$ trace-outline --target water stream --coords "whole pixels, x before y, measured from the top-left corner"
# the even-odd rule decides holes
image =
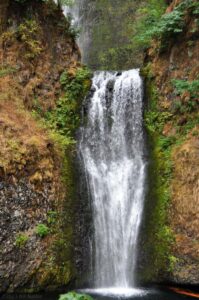
[[[81,131],[81,137],[79,148],[91,201],[93,221],[93,235],[90,247],[92,270],[90,276],[90,281],[95,291],[104,294],[122,294],[135,295],[136,277],[135,271],[137,258],[138,245],[138,237],[144,203],[144,193],[146,161],[144,159],[145,144],[143,134],[143,84],[138,70],[132,70],[121,72],[95,72],[93,79],[90,96],[85,101],[86,112],[83,118],[84,122]],[[95,21],[92,14],[94,2],[83,0],[76,0],[74,5],[65,9],[65,14],[71,14],[74,27],[81,27],[81,33],[78,41],[85,64],[88,60],[86,54],[91,46],[90,41],[90,20]]]
[[[89,60],[90,50],[92,46],[92,29],[94,25],[95,21],[93,15],[94,9],[96,4],[95,1],[81,0],[74,0],[73,5],[64,7],[64,14],[70,18],[72,19],[72,26],[78,33],[78,35],[77,42],[81,51],[82,62],[86,64],[87,64]]]
[[[93,214],[94,234],[92,250],[93,260],[93,276],[94,280],[93,285],[96,288],[107,288],[118,291],[134,287],[136,280],[135,271],[137,252],[137,243],[140,224],[142,216],[144,196],[145,170],[146,163],[144,157],[143,118],[143,85],[137,69],[123,72],[95,72],[91,89],[93,92],[92,96],[87,99],[87,108],[86,123],[82,128],[82,135],[80,145],[80,150],[83,161],[92,203]]]

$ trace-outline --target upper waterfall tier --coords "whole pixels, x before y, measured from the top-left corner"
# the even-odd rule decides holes
[[[120,73],[116,72],[95,72],[92,87],[92,95],[86,102],[87,110],[86,123],[82,128],[82,137],[80,143],[80,150],[84,164],[93,210],[94,236],[92,251],[93,255],[94,275],[94,284],[96,288],[105,287],[120,287],[127,288],[135,285],[135,270],[137,251],[137,243],[140,224],[142,215],[144,198],[145,167],[144,154],[143,121],[143,85],[138,70],[131,70]]]

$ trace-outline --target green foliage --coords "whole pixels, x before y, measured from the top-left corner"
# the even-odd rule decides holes
[[[90,79],[92,74],[88,68],[84,67],[85,68],[78,68],[74,76],[70,76],[66,71],[62,73],[61,77],[60,78],[60,82],[64,90],[69,93],[70,98],[72,98],[78,100],[79,97],[84,96],[87,91],[88,91],[88,87],[90,86]]]
[[[49,225],[55,225],[57,221],[57,212],[55,211],[49,211],[47,215],[48,215],[47,221]]]
[[[70,136],[72,136],[72,134],[77,127],[79,123],[79,117],[77,113],[76,112],[77,107],[77,103],[74,101],[71,102],[67,95],[65,95],[59,99],[57,103],[57,106],[55,110],[46,114],[46,118],[49,122],[52,129],[58,130],[61,135]]]
[[[186,101],[182,101],[182,99],[175,99],[173,102],[173,109],[174,113],[182,114],[189,113],[196,111],[198,107],[198,104],[197,99],[199,99],[199,80],[188,81],[186,80],[175,80],[177,79],[171,81],[175,89],[174,91],[176,96],[183,96],[183,94],[187,93],[187,96],[188,100]]]
[[[5,67],[7,66],[3,67],[1,67],[0,70],[0,78],[8,75],[13,74],[17,71],[17,69],[9,66]]]
[[[59,98],[56,109],[45,114],[45,117],[48,122],[49,126],[55,131],[64,136],[64,140],[67,136],[69,139],[68,141],[72,140],[73,135],[78,126],[80,121],[79,114],[82,99],[83,99],[87,92],[90,86],[90,79],[91,75],[90,71],[86,68],[78,68],[73,77],[65,71],[61,74],[60,81],[61,85],[64,92],[63,96]]]
[[[189,11],[194,14],[198,14],[199,8],[198,4],[192,0],[185,0],[175,7],[173,11],[169,13],[162,15],[164,7],[164,5],[158,6],[158,2],[161,4],[161,1],[149,1],[146,7],[141,10],[141,13],[144,15],[137,21],[137,36],[134,41],[140,46],[144,48],[148,47],[152,39],[155,38],[161,41],[161,47],[165,47],[167,44],[169,38],[174,37],[183,31],[185,24],[185,14]]]
[[[19,234],[18,234],[15,241],[15,245],[19,248],[23,248],[26,244],[29,238],[28,237],[26,234],[21,233]]]
[[[179,125],[177,126],[176,127],[179,137],[178,139],[179,143],[183,142],[183,141],[188,133],[195,127],[199,125],[199,119],[198,112],[193,113],[195,114],[189,115],[187,122],[182,126]]]
[[[60,296],[59,300],[93,300],[93,298],[91,296],[83,294],[79,294],[75,292],[70,292],[66,294]]]
[[[18,37],[24,45],[26,49],[25,57],[28,59],[33,59],[36,57],[42,52],[42,48],[41,43],[38,39],[38,37],[40,34],[40,28],[36,21],[34,20],[27,20],[25,21],[19,25],[17,33]]]
[[[150,131],[152,133],[158,133],[162,132],[163,127],[167,120],[168,122],[172,117],[173,116],[172,113],[168,112],[149,111],[146,111],[145,116],[145,124],[149,132]]]
[[[174,100],[172,109],[175,114],[183,114],[190,113],[195,111],[198,105],[193,99],[191,99],[183,103],[181,100]]]
[[[171,192],[170,188],[171,184],[173,165],[172,167],[171,153],[172,147],[175,145],[176,141],[175,137],[167,137],[162,135],[160,128],[162,128],[164,119],[159,118],[155,120],[158,131],[151,131],[151,124],[148,128],[149,128],[149,134],[151,145],[151,159],[152,161],[149,167],[149,172],[150,188],[149,195],[150,201],[154,202],[153,210],[150,211],[150,218],[148,227],[149,232],[147,233],[149,246],[153,246],[152,256],[152,260],[153,268],[156,272],[156,276],[160,271],[171,271],[172,265],[170,260],[171,254],[171,246],[174,241],[173,234],[169,226],[167,225],[168,221],[168,209],[170,202],[171,196]]]
[[[52,139],[57,146],[58,148],[65,149],[70,145],[74,145],[76,142],[73,137],[74,136],[67,136],[64,134],[65,130],[58,130],[60,129],[53,127],[56,126],[57,126],[56,120],[54,124],[52,119],[47,119],[48,125],[47,123],[48,128],[52,128],[51,129],[49,133],[50,138]]]
[[[135,46],[139,48],[144,49],[150,46],[151,41],[153,37],[153,31],[156,27],[166,9],[165,1],[163,0],[148,0],[150,1],[143,2],[142,6],[140,8],[137,13],[138,14],[136,23],[135,24],[135,30],[136,34],[135,35],[134,40]]]
[[[184,23],[184,18],[183,20],[184,14],[184,12],[180,10],[176,9],[173,10],[173,11],[162,16],[159,23],[153,28],[152,32],[152,36],[156,37],[160,37],[163,39],[172,35],[173,34],[178,33],[183,31]]]
[[[180,80],[174,79],[176,80],[172,80],[172,82],[175,88],[175,91],[176,95],[181,95],[185,92],[189,92],[192,99],[198,99],[199,97],[199,80],[188,81],[186,80]]]
[[[169,270],[171,272],[173,272],[174,269],[179,260],[179,259],[172,255],[170,255],[169,258],[170,265]]]
[[[47,226],[44,224],[38,224],[36,227],[35,231],[37,235],[41,238],[42,238],[46,237],[49,233],[50,231],[48,227],[49,226]]]

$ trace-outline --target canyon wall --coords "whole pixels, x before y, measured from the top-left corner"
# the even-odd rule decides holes
[[[146,80],[146,107],[145,122],[149,135],[149,143],[151,154],[151,161],[149,167],[149,173],[153,176],[153,180],[149,180],[148,198],[146,206],[151,214],[148,224],[148,246],[153,240],[154,244],[151,254],[152,259],[151,266],[156,274],[156,281],[168,281],[185,284],[199,284],[199,212],[198,208],[199,194],[199,172],[198,168],[199,154],[199,117],[198,113],[199,95],[199,14],[197,1],[184,1],[174,0],[170,4],[165,13],[174,13],[172,17],[181,16],[175,24],[171,25],[171,31],[162,33],[161,37],[154,39],[152,47],[148,50],[145,60],[145,65],[141,71]]]
[[[1,243],[0,252],[0,292],[24,291],[29,292],[45,289],[56,289],[72,282],[76,275],[74,260],[74,237],[76,201],[77,197],[74,182],[75,173],[74,169],[75,151],[74,142],[67,140],[60,130],[61,126],[49,121],[49,115],[55,116],[57,107],[63,107],[60,99],[66,98],[67,88],[60,80],[61,76],[73,83],[77,72],[81,70],[80,59],[80,53],[69,25],[61,10],[51,0],[47,3],[40,1],[23,1],[5,0],[0,3],[0,110],[0,239]],[[73,106],[70,110],[70,116],[79,113],[79,105]],[[78,94],[74,102],[81,101],[82,97]],[[72,127],[73,118],[68,121]]]

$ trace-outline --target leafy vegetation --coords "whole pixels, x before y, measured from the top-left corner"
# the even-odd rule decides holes
[[[48,215],[47,221],[49,225],[50,226],[51,226],[55,225],[57,221],[58,213],[55,211],[49,211],[47,215]]]
[[[49,233],[50,231],[48,227],[49,226],[47,226],[44,224],[38,224],[36,227],[35,231],[37,235],[41,238],[42,238],[46,237]]]
[[[79,294],[75,292],[70,292],[68,293],[60,296],[59,300],[93,300],[93,298],[91,296],[83,294]]]
[[[165,1],[161,0],[150,0],[148,1],[143,3],[137,12],[137,19],[135,25],[135,35],[134,39],[135,47],[139,48],[140,49],[146,49],[150,45],[153,35],[153,31],[156,26],[160,20],[162,16],[165,11],[166,7]]]
[[[87,92],[90,86],[90,79],[91,75],[90,71],[86,68],[78,68],[75,73],[71,75],[67,72],[63,72],[60,78],[60,82],[64,92],[57,102],[57,106],[54,111],[50,111],[45,114],[45,118],[47,121],[51,129],[58,133],[66,138],[67,137],[69,142],[73,140],[73,135],[78,126],[80,121],[79,114],[82,99],[83,99]]]
[[[42,47],[41,43],[38,39],[38,37],[40,33],[40,28],[36,21],[34,20],[25,20],[24,23],[22,23],[19,25],[17,33],[18,37],[24,45],[26,49],[25,57],[29,59],[33,59],[39,55],[42,51]]]
[[[19,248],[23,248],[26,244],[28,240],[29,239],[27,235],[23,233],[19,233],[21,234],[18,234],[15,241],[15,245]]]
[[[176,80],[172,80],[172,82],[175,88],[175,91],[176,95],[181,95],[185,92],[189,92],[192,99],[198,99],[199,97],[199,80],[188,81],[186,80],[180,80],[174,79]]]
[[[0,78],[8,75],[11,74],[15,73],[17,70],[18,69],[9,66],[5,66],[4,68],[3,65],[0,69]]]
[[[161,47],[165,47],[169,39],[176,36],[183,31],[185,24],[185,15],[188,10],[194,14],[198,14],[199,8],[198,2],[194,2],[193,0],[185,0],[175,7],[173,11],[162,15],[164,7],[163,2],[154,0],[153,1],[149,1],[148,5],[140,10],[141,15],[142,14],[137,23],[137,35],[135,39],[136,44],[141,47],[146,48],[150,45],[151,40],[154,38],[158,39],[161,43]]]
[[[178,98],[173,101],[173,111],[176,113],[181,114],[190,113],[196,111],[198,107],[199,91],[199,80],[188,81],[186,80],[179,80],[175,79],[171,81],[175,89],[174,91],[175,95],[180,97],[178,100]],[[186,99],[182,102],[182,97]]]

